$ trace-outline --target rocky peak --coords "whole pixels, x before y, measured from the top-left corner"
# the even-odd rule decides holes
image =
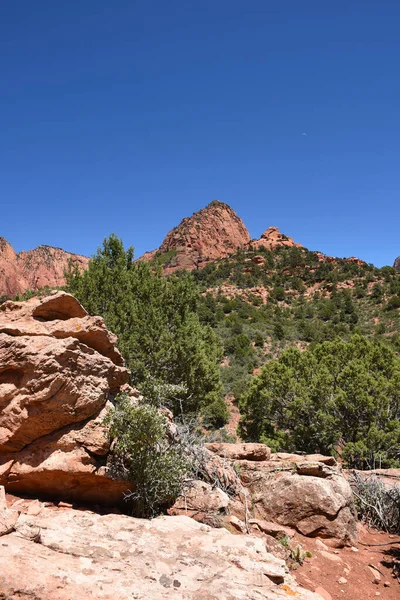
[[[399,258],[398,256],[394,262],[394,265],[393,265],[396,270],[400,272],[400,255]]]
[[[11,245],[4,237],[0,237],[0,260],[4,260],[4,259],[8,260],[12,259],[11,260],[15,259],[16,254]],[[1,269],[0,272],[1,274]]]
[[[271,226],[264,232],[259,240],[253,240],[250,245],[254,247],[263,247],[267,249],[272,250],[279,246],[296,247],[302,247],[302,245],[297,243],[291,238],[281,233],[279,229],[275,226]]]
[[[150,260],[158,256],[168,256],[168,264],[164,262],[166,273],[179,269],[192,270],[202,266],[211,260],[227,257],[238,249],[246,246],[250,241],[250,235],[244,223],[228,205],[218,200],[214,200],[207,206],[189,217],[182,220],[180,224],[169,232],[158,250],[148,253],[141,258],[145,260]]]

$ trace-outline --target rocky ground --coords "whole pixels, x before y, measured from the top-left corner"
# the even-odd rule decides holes
[[[265,539],[209,527],[184,516],[160,517],[152,521],[125,516],[116,511],[98,507],[97,512],[62,502],[58,504],[8,495],[6,501],[8,518],[0,506],[0,598],[10,600],[28,597],[32,600],[60,600],[146,598],[155,599],[169,597],[180,599],[208,600],[259,599],[275,600],[294,597],[300,600],[371,600],[379,597],[385,600],[396,600],[399,596],[399,584],[392,574],[392,562],[400,549],[396,537],[359,526],[359,539],[354,545],[337,549],[325,544],[323,540],[310,538],[289,531],[293,549],[298,545],[311,554],[301,565],[295,560],[289,560],[290,573],[282,559],[266,551]],[[8,531],[3,525],[8,520]]]
[[[26,598],[33,600],[121,600],[134,598],[138,600],[159,600],[170,597],[180,600],[277,600],[295,597],[299,600],[322,600],[320,596],[298,586],[283,560],[267,552],[262,539],[246,535],[233,535],[223,528],[217,529],[199,523],[185,516],[162,516],[152,520],[140,519],[118,514],[101,514],[82,509],[74,509],[62,503],[58,506],[33,500],[20,499],[8,496],[7,507],[0,508],[0,598],[7,600]]]

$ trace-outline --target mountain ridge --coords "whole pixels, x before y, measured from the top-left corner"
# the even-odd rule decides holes
[[[70,261],[79,268],[86,268],[89,261],[88,257],[69,252],[59,248],[47,245],[41,245],[28,251],[15,252],[12,246],[4,237],[0,237],[0,296],[12,297],[18,294],[22,294],[29,290],[37,290],[44,287],[55,287],[65,285],[64,272]]]
[[[178,225],[168,232],[159,248],[143,254],[136,260],[156,263],[160,265],[164,274],[168,275],[180,270],[195,271],[203,268],[211,262],[229,258],[241,250],[274,250],[280,247],[305,248],[302,244],[295,242],[292,238],[282,234],[276,226],[271,226],[257,239],[251,239],[249,231],[243,221],[229,205],[219,200],[214,200],[205,207],[182,219]],[[16,252],[11,245],[4,237],[0,237],[0,296],[9,297],[24,293],[28,290],[36,291],[43,287],[57,287],[65,284],[64,271],[71,259],[80,268],[86,268],[90,258],[60,248],[42,244],[33,250]],[[320,252],[315,252],[321,262],[334,262],[340,259],[326,255]],[[344,260],[361,265],[367,263],[355,257],[351,257]],[[400,256],[394,264],[395,269],[400,270]]]
[[[291,238],[282,234],[276,226],[270,227],[262,234],[260,239],[252,239],[243,221],[229,205],[218,200],[213,200],[210,204],[182,220],[178,225],[168,232],[159,248],[143,254],[138,260],[159,262],[167,275],[178,270],[198,270],[210,262],[232,256],[237,250],[260,246],[267,249],[273,249],[278,246],[303,247]]]

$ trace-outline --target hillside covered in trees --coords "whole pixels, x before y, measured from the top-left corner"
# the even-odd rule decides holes
[[[103,316],[108,328],[118,335],[120,349],[131,372],[132,381],[150,404],[170,407],[176,418],[189,419],[223,439],[232,439],[232,428],[225,430],[232,402],[241,408],[241,423],[235,434],[252,441],[265,441],[277,450],[296,450],[339,453],[350,465],[366,467],[377,462],[383,466],[400,464],[399,397],[400,311],[400,273],[393,267],[377,268],[356,258],[338,259],[307,249],[271,227],[257,240],[250,239],[236,214],[224,203],[214,202],[170,232],[160,249],[147,254],[143,260],[134,260],[133,248],[125,249],[121,240],[114,234],[105,240],[84,271],[72,263],[67,271],[65,289],[75,295],[91,314]],[[349,358],[332,381],[328,366],[338,353]],[[200,226],[208,228],[197,246],[194,237]],[[229,250],[222,251],[224,236],[229,238]],[[353,421],[360,426],[349,430],[344,423]],[[323,361],[317,360],[318,352],[329,357]],[[212,240],[219,235],[219,243]]]

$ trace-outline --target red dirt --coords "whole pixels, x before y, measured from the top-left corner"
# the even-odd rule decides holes
[[[394,541],[400,541],[400,537],[369,529],[361,524],[359,528],[360,537],[359,542],[355,547],[358,551],[348,548],[336,549],[328,548],[324,551],[321,541],[300,536],[296,536],[296,540],[301,544],[304,550],[309,550],[313,557],[305,559],[303,565],[298,567],[295,573],[296,578],[300,584],[307,588],[320,593],[322,588],[331,595],[326,595],[326,600],[369,600],[379,598],[386,600],[398,600],[400,596],[399,582],[392,574],[392,569],[389,565],[397,554],[397,560],[400,560],[400,544],[395,544]],[[388,544],[383,546],[370,546],[362,544]],[[378,573],[377,579],[370,567],[374,567]]]
[[[239,442],[240,440],[237,431],[241,416],[236,399],[232,396],[228,396],[225,400],[228,407],[229,415],[229,421],[225,427],[229,434],[236,436]]]

